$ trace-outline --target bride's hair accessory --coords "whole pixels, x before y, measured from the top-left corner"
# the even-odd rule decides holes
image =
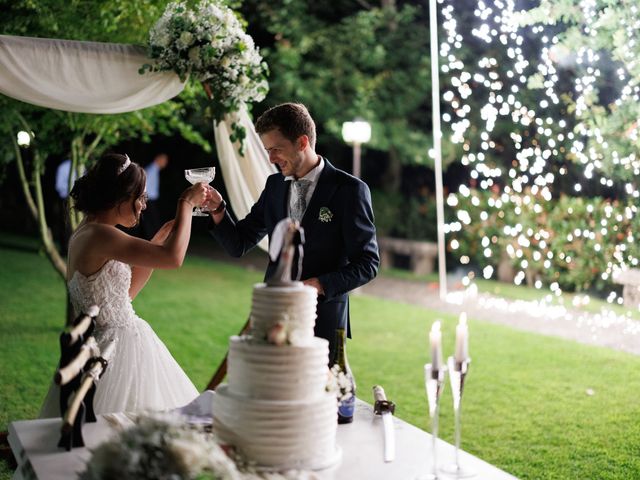
[[[131,161],[127,154],[124,154],[125,160],[123,164],[118,168],[117,175],[120,175],[130,166],[131,162]]]

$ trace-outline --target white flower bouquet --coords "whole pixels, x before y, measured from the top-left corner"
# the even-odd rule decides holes
[[[80,475],[80,480],[98,480],[117,479],[121,480],[138,479],[176,480],[199,479],[234,480],[243,478],[233,462],[216,442],[211,434],[207,434],[188,425],[180,415],[168,414],[155,414],[139,417],[136,425],[123,431],[117,436],[100,445],[94,450],[85,470]]]
[[[175,71],[184,82],[189,75],[203,84],[212,102],[214,119],[220,122],[226,114],[238,111],[245,103],[262,101],[268,91],[266,76],[268,69],[252,39],[244,30],[240,21],[234,12],[219,0],[202,0],[191,9],[185,2],[171,2],[166,8],[162,16],[151,29],[149,39],[149,55],[154,61],[153,65],[147,64],[143,65],[139,72],[154,71]],[[234,127],[234,134],[239,134],[240,138],[231,138],[243,142],[244,132],[236,132]]]

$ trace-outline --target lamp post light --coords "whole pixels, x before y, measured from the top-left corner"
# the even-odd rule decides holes
[[[31,140],[31,136],[28,132],[24,131],[19,131],[17,134],[17,144],[20,146],[28,147],[30,144]]]
[[[353,163],[352,172],[354,176],[360,178],[361,174],[361,145],[371,140],[371,125],[367,122],[361,119],[357,119],[350,122],[343,122],[342,131],[343,140],[347,143],[352,144],[353,148]]]

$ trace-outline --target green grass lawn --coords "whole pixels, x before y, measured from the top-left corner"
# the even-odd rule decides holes
[[[637,399],[640,386],[640,357],[523,332],[470,319],[470,350],[473,360],[465,391],[463,449],[523,479],[640,479],[640,405]],[[147,287],[133,303],[139,316],[147,319],[198,387],[203,388],[226,351],[227,337],[241,329],[249,311],[252,284],[261,279],[261,273],[247,271],[231,265],[190,257],[179,271],[156,271]],[[0,429],[5,430],[9,421],[36,417],[58,357],[57,335],[64,322],[64,285],[42,255],[0,247]],[[436,318],[442,319],[446,353],[452,353],[455,318],[422,308],[363,296],[352,297],[352,319],[354,340],[349,343],[349,359],[358,383],[358,396],[371,402],[371,386],[379,382],[398,405],[397,415],[420,428],[428,429],[422,367],[428,361],[428,329]],[[443,438],[451,442],[453,435],[451,400],[447,385],[443,399],[441,426]],[[0,463],[0,479],[11,478],[8,468]]]

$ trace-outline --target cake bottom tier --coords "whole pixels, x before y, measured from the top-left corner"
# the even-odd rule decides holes
[[[254,462],[259,466],[276,469],[295,469],[316,470],[331,466],[339,460],[339,454],[336,447],[337,407],[335,395],[325,392],[317,399],[301,401],[266,401],[235,395],[229,391],[227,384],[217,387],[213,407],[213,428],[223,444],[233,445],[249,462]]]

